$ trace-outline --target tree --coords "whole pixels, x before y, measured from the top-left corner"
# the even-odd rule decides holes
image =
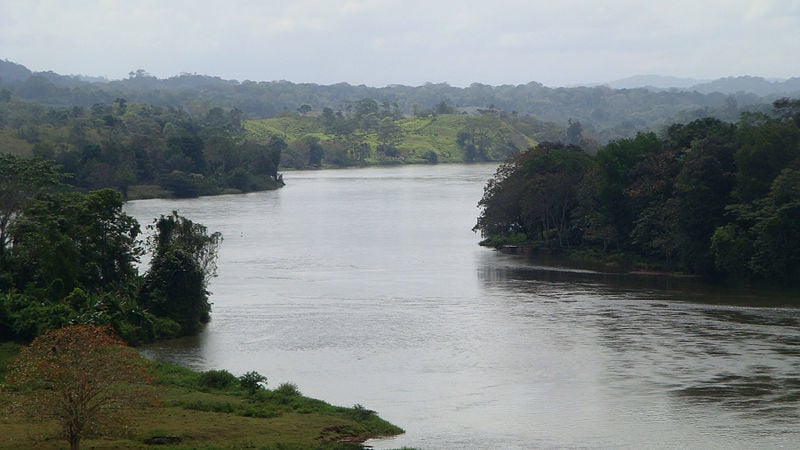
[[[641,175],[647,175],[650,170],[639,172],[650,164],[645,164],[662,151],[663,143],[654,133],[639,133],[635,137],[612,142],[596,153],[596,161],[599,179],[596,195],[597,203],[594,208],[597,214],[600,228],[606,228],[612,244],[627,245],[636,220],[640,212],[650,204],[649,199],[642,198],[639,190],[629,188],[639,186],[638,179]]]
[[[395,156],[392,154],[396,154],[396,147],[403,140],[403,129],[390,117],[384,117],[380,122],[377,129],[378,150],[388,156]]]
[[[110,189],[102,189],[84,195],[76,192],[47,195],[29,202],[12,231],[14,245],[11,259],[18,289],[41,288],[54,301],[60,300],[78,286],[90,292],[113,290],[125,286],[138,276],[134,264],[141,253],[137,240],[139,226],[136,220],[122,211],[122,200],[120,194]]]
[[[474,230],[481,231],[483,237],[512,239],[522,237],[528,240],[548,243],[550,236],[558,238],[558,246],[571,246],[572,212],[578,202],[576,188],[591,164],[591,157],[577,147],[558,144],[544,143],[523,153],[510,158],[497,172],[487,185],[479,205],[482,211]]]
[[[149,404],[154,398],[152,390],[148,384],[150,377],[149,363],[112,333],[110,328],[91,325],[73,325],[51,331],[37,338],[28,346],[22,349],[17,359],[10,365],[9,384],[19,390],[18,404],[22,412],[38,418],[52,418],[60,422],[64,438],[68,441],[71,449],[78,450],[81,439],[88,434],[125,420],[128,409]]]
[[[50,162],[40,159],[30,159],[22,158],[9,154],[0,154],[0,258],[4,255],[10,242],[10,230],[28,200],[58,185],[62,176],[57,166]]]
[[[196,333],[202,325],[210,320],[210,305],[206,288],[209,280],[216,275],[216,264],[217,250],[223,236],[217,232],[208,235],[207,228],[173,212],[170,216],[162,216],[150,227],[156,231],[149,244],[154,254],[140,294],[142,304],[157,316],[168,318],[179,324],[181,335],[190,335]]]
[[[578,146],[582,144],[583,138],[583,130],[581,122],[576,120],[568,119],[568,126],[566,132],[566,138],[565,142],[569,145],[574,145]]]
[[[797,238],[800,228],[800,169],[786,168],[776,178],[768,195],[758,203],[762,206],[756,213],[753,229],[755,235],[754,246],[754,254],[749,266],[755,274],[766,279],[789,285],[800,285],[800,243]]]

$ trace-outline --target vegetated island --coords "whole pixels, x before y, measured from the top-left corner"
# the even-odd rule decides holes
[[[601,262],[620,269],[661,270],[693,275],[724,283],[798,287],[800,283],[800,173],[800,100],[782,99],[775,102],[773,112],[744,114],[736,124],[708,118],[670,126],[661,135],[650,132],[611,142],[592,154],[577,146],[544,143],[508,159],[487,184],[479,204],[481,212],[474,230],[482,232],[484,246],[519,247],[532,251],[553,252]]]
[[[0,154],[0,381],[0,448],[63,448],[64,438],[76,449],[83,440],[88,446],[107,448],[138,448],[150,444],[168,444],[172,448],[359,448],[364,439],[401,433],[401,429],[380,419],[374,412],[359,405],[347,409],[302,396],[296,387],[288,383],[271,390],[265,388],[266,378],[253,371],[237,377],[221,369],[199,373],[168,364],[148,362],[122,343],[138,344],[198,333],[210,318],[208,282],[215,273],[217,250],[223,236],[174,212],[155,218],[149,240],[141,243],[139,223],[123,211],[121,193],[107,188],[84,193],[62,182],[65,176],[54,162]],[[140,275],[135,264],[144,253],[149,253],[149,268]],[[156,404],[141,404],[150,397]]]

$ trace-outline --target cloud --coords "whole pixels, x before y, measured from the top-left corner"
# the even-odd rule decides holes
[[[496,84],[540,81],[550,85],[609,80],[644,73],[706,78],[745,74],[779,77],[800,76],[800,62],[791,56],[800,52],[800,39],[794,39],[800,26],[800,0],[653,0],[563,1],[484,0],[383,0],[286,0],[169,0],[116,1],[112,0],[6,0],[0,3],[0,56],[39,70],[123,77],[132,69],[143,68],[162,78],[190,71],[236,79],[309,81],[321,83],[420,84],[429,81],[464,85],[474,82]]]

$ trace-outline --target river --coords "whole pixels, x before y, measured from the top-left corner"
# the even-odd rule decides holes
[[[293,172],[285,173],[286,187],[277,191],[184,200],[148,200],[129,202],[125,210],[145,224],[173,210],[224,235],[219,255],[218,277],[211,282],[213,307],[211,324],[197,337],[155,344],[142,349],[148,357],[176,362],[200,370],[225,368],[237,375],[253,369],[267,376],[272,387],[284,382],[296,383],[303,394],[344,406],[363,405],[406,430],[405,435],[367,443],[377,448],[417,447],[433,449],[579,447],[604,448],[736,448],[797,447],[800,443],[800,310],[789,306],[797,298],[742,290],[713,289],[688,280],[606,274],[532,261],[478,246],[479,237],[472,232],[484,184],[496,167],[488,165],[438,165]]]

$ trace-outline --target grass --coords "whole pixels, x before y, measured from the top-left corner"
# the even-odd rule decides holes
[[[260,449],[359,449],[363,441],[370,438],[401,434],[403,430],[381,419],[376,413],[358,405],[348,408],[331,405],[322,401],[302,396],[295,386],[289,384],[280,386],[273,390],[263,388],[252,394],[238,385],[238,380],[223,387],[203,386],[202,374],[173,364],[154,363],[156,376],[154,383],[159,390],[159,405],[144,409],[132,410],[124,427],[102,436],[91,436],[80,441],[83,448],[147,448],[151,439],[159,437],[175,437],[180,441],[153,447],[161,449],[228,449],[237,448]],[[2,392],[0,396],[0,448],[22,448],[57,449],[66,447],[66,441],[59,437],[59,427],[56,422],[37,420],[13,414],[11,408],[14,393]],[[6,367],[18,352],[19,345],[0,342],[0,373],[4,380]]]
[[[438,163],[460,163],[464,161],[464,151],[457,143],[457,135],[466,125],[471,116],[460,114],[441,114],[427,117],[407,117],[395,121],[403,132],[402,141],[396,146],[403,159],[387,157],[376,154],[375,150],[379,145],[377,132],[371,132],[364,135],[364,140],[372,149],[372,155],[366,159],[365,163],[370,165],[408,163],[427,163],[425,156],[428,152],[436,153]],[[266,140],[272,135],[278,136],[290,143],[311,135],[323,141],[335,140],[335,136],[326,134],[318,119],[297,115],[286,115],[272,118],[243,121],[243,125],[249,137],[259,140]],[[524,130],[516,130],[506,121],[497,120],[491,128],[493,133],[499,133],[511,137],[522,149],[537,144],[532,137],[525,135]]]

